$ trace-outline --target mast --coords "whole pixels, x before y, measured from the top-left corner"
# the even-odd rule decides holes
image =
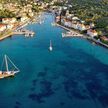
[[[50,39],[50,47],[52,47],[52,44]]]
[[[7,73],[9,71],[8,67],[7,56],[5,54],[5,59],[6,69]]]
[[[17,69],[16,73],[20,71],[16,65],[12,62],[8,56],[7,57],[7,58],[11,64],[16,68],[14,69]]]

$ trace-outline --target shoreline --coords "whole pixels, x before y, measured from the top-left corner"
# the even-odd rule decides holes
[[[82,34],[80,35],[82,35],[81,38],[83,38],[96,43],[97,44],[106,48],[108,48],[108,45],[103,43],[99,40],[97,40],[89,36]],[[57,26],[62,28],[68,31],[73,31],[80,34],[79,32],[72,29],[66,27],[57,23],[55,23],[56,25]],[[80,38],[77,36],[71,36],[67,37],[64,38],[70,38],[73,37],[71,38],[76,37]]]
[[[18,30],[28,25],[31,20],[30,18],[25,21],[26,22],[20,23],[20,24],[16,26],[11,29],[11,33],[5,35],[4,33],[3,36],[0,37],[0,41],[4,40],[5,39],[14,35],[15,35],[14,32],[16,30]],[[34,18],[34,17],[35,16],[31,17]],[[6,30],[6,32],[7,32],[7,31]]]
[[[26,25],[28,25],[29,20],[17,26],[12,29],[11,33],[8,34],[0,37],[0,41],[4,40],[5,39],[14,35],[14,31],[21,28],[22,27]]]
[[[78,33],[76,34],[81,36],[69,36],[63,38],[68,38],[69,37],[69,38],[73,37],[71,38],[76,37],[86,38],[88,37],[83,34],[79,33],[79,32],[72,29],[66,27],[57,23],[56,24],[57,26],[62,28],[68,31],[73,31],[74,33]]]
[[[13,34],[14,33],[9,33],[11,34],[8,34],[4,36],[0,37],[0,41],[1,41],[7,38],[12,36]]]

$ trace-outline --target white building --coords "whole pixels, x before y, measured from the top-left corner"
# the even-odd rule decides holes
[[[14,26],[14,24],[9,24],[5,27],[7,27],[7,29],[12,29]]]
[[[11,23],[15,23],[16,22],[16,18],[2,18],[2,23],[7,24]]]
[[[22,17],[21,18],[21,22],[23,22],[27,21],[28,17],[24,16]]]
[[[67,20],[65,20],[64,23],[64,25],[68,27],[72,27],[72,22]]]
[[[97,36],[99,34],[95,31],[97,30],[88,29],[90,30],[87,30],[87,34],[92,37]]]

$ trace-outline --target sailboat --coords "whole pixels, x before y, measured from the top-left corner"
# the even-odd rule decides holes
[[[53,50],[52,45],[52,43],[50,39],[50,43],[49,50],[52,51]]]
[[[4,55],[2,66],[0,73],[0,79],[3,78],[14,76],[16,73],[20,72],[20,71],[10,59],[7,55]],[[11,66],[12,64],[12,68],[14,69],[9,69],[9,62]],[[3,67],[4,65],[6,69],[4,70],[2,69]]]

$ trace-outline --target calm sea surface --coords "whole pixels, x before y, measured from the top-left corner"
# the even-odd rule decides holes
[[[58,27],[52,27],[51,24],[54,20],[53,16],[50,14],[44,13],[43,16],[45,18],[45,22],[42,24],[32,24],[25,27],[28,29],[36,32],[36,35],[32,38],[26,38],[22,35],[17,35],[10,38],[4,40],[0,42],[0,63],[2,63],[3,54],[7,54],[11,59],[19,68],[21,72],[17,74],[14,78],[0,79],[0,108],[108,108],[108,50],[98,45],[94,45],[88,41],[84,39],[76,38],[61,38],[61,33],[66,31]],[[50,40],[52,40],[53,47],[53,51],[50,53],[48,49]]]

